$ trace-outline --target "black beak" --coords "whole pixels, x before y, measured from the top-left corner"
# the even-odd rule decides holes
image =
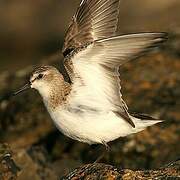
[[[15,96],[31,88],[30,83],[28,83],[25,85],[17,91],[13,93],[13,96]]]

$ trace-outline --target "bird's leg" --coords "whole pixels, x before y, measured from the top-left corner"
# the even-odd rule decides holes
[[[106,152],[110,152],[110,147],[107,143],[103,141],[103,145],[105,146],[106,150]]]
[[[103,149],[103,153],[98,157],[94,163],[97,163],[101,161],[99,160],[103,160],[102,159],[108,151],[109,152],[110,152],[110,148],[108,144],[107,143],[103,141],[102,144],[106,147],[104,148]]]

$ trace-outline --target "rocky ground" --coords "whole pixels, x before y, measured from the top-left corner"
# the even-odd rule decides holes
[[[91,164],[99,155],[102,150],[99,146],[91,146],[70,140],[57,131],[43,105],[38,93],[31,91],[16,97],[11,96],[12,92],[26,82],[27,76],[34,67],[28,67],[15,73],[3,72],[0,75],[0,138],[2,143],[0,146],[0,179],[15,179],[17,176],[19,180],[38,179],[55,179],[59,178],[80,179],[82,176],[85,179],[118,179],[121,177],[126,180],[131,179],[152,179],[156,177],[159,179],[164,179],[168,177],[180,178],[180,165],[178,160],[180,156],[179,152],[180,148],[179,138],[180,140],[180,108],[180,78],[179,74],[180,68],[180,53],[179,45],[180,39],[179,35],[171,35],[169,42],[158,51],[140,58],[127,64],[120,69],[123,88],[124,97],[131,111],[142,112],[150,114],[166,121],[135,135],[120,139],[110,144],[111,148],[110,153],[105,156],[102,161],[104,164]],[[56,55],[47,60],[42,60],[42,63],[55,64],[58,68],[59,58]],[[78,167],[81,167],[73,172],[72,170]],[[156,169],[155,171],[149,169]]]

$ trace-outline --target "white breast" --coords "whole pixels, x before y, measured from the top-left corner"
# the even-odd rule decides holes
[[[66,109],[59,108],[55,111],[50,113],[53,120],[56,126],[62,133],[71,138],[79,141],[88,143],[89,144],[94,144],[112,141],[120,137],[123,137],[128,135],[134,133],[138,132],[142,130],[146,127],[156,123],[158,122],[153,121],[142,121],[135,118],[132,120],[135,122],[136,128],[133,128],[127,123],[122,119],[117,116],[112,112],[93,112],[81,111],[81,112],[70,110],[72,111],[70,111]]]

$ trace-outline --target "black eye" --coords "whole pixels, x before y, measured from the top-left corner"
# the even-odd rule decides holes
[[[43,78],[43,74],[39,74],[37,77],[37,79],[42,79]]]

